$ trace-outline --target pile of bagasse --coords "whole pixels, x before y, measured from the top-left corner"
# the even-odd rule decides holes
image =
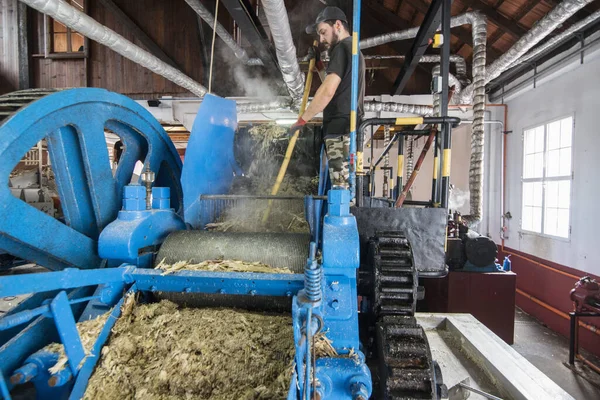
[[[184,308],[168,300],[147,304],[138,303],[133,296],[128,296],[123,304],[121,316],[116,322],[87,387],[85,399],[209,399],[216,400],[247,399],[283,399],[287,397],[293,369],[294,345],[291,316],[287,314],[269,314],[222,308]],[[260,224],[266,205],[266,201],[230,208],[210,229],[224,231],[309,232],[301,210],[274,201],[268,225]],[[264,176],[266,164],[273,164],[269,157],[269,143],[285,134],[286,130],[274,125],[258,127],[251,132],[263,152],[250,169],[250,175],[255,172],[252,187],[253,194],[269,194],[275,176]],[[293,273],[289,270],[235,260],[215,260],[198,263],[183,261],[170,265],[160,262],[157,268],[168,274],[183,270]],[[96,319],[77,324],[84,346],[89,353],[109,313]],[[315,192],[315,179],[284,180],[280,193],[288,195],[311,194]],[[337,356],[330,341],[322,334],[315,338],[317,356]],[[56,372],[67,366],[62,345],[53,344],[46,349],[61,352],[61,358],[51,371]]]

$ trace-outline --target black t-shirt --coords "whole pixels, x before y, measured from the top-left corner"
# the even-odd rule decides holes
[[[352,37],[350,36],[342,40],[330,50],[330,60],[327,69],[327,74],[334,73],[340,77],[341,81],[333,97],[323,112],[323,123],[325,136],[337,136],[350,133],[350,120],[352,73]],[[365,90],[364,81],[365,62],[362,53],[359,56],[359,68],[358,89],[357,126],[363,115],[363,103]]]

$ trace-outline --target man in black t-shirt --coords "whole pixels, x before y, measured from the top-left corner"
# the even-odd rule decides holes
[[[352,75],[352,38],[350,34],[347,18],[342,10],[336,7],[327,7],[317,16],[315,24],[306,28],[307,33],[317,33],[320,41],[329,51],[330,59],[326,72],[326,76],[311,102],[303,114],[290,129],[290,134],[295,133],[319,112],[323,112],[324,139],[329,165],[330,176],[333,186],[348,188],[349,168],[349,143]],[[361,53],[359,59],[359,81],[357,119],[361,119],[363,115],[364,81],[365,62]],[[317,58],[316,66],[319,71],[323,70],[323,65],[318,59],[319,50],[313,48],[310,53]]]

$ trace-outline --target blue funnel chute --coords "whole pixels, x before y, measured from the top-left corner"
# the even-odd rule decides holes
[[[227,194],[231,185],[234,175],[241,172],[234,158],[234,139],[237,123],[236,102],[213,95],[207,94],[201,104],[193,125],[186,152],[181,181],[184,198],[184,220],[195,229],[202,229],[208,222],[208,216],[203,209],[204,204],[200,199],[200,195],[213,194]]]

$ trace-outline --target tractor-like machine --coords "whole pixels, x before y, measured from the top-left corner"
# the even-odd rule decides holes
[[[0,390],[6,399],[25,382],[33,382],[38,398],[81,398],[127,293],[143,293],[147,299],[166,297],[189,307],[223,306],[284,312],[292,315],[295,346],[295,365],[287,399],[444,398],[445,389],[423,331],[413,316],[419,295],[418,276],[443,276],[446,272],[444,247],[447,209],[443,208],[395,208],[364,197],[358,207],[350,207],[351,193],[347,190],[329,187],[326,162],[320,166],[319,194],[302,197],[258,196],[255,201],[301,203],[311,233],[245,233],[213,232],[205,230],[238,196],[229,193],[235,177],[242,174],[234,152],[237,123],[235,102],[207,94],[202,102],[191,133],[184,164],[163,128],[142,106],[124,96],[99,89],[74,89],[59,91],[20,91],[0,97],[0,162],[2,214],[0,221],[0,248],[17,257],[48,268],[51,272],[0,277],[0,297],[30,295],[0,319]],[[46,141],[64,218],[58,220],[14,197],[8,186],[9,174],[25,153],[42,139]],[[166,275],[153,267],[160,261],[172,262],[191,260],[235,259],[291,269],[293,274],[230,272],[182,271]],[[107,312],[111,313],[89,355],[85,352],[75,324]],[[115,171],[111,170],[104,134],[107,130],[119,136],[125,147]],[[56,374],[48,371],[58,356],[39,350],[52,341],[64,344],[69,366]],[[325,332],[339,356],[315,358],[313,337],[319,332]],[[139,160],[145,165],[138,181],[132,182],[134,167]]]

